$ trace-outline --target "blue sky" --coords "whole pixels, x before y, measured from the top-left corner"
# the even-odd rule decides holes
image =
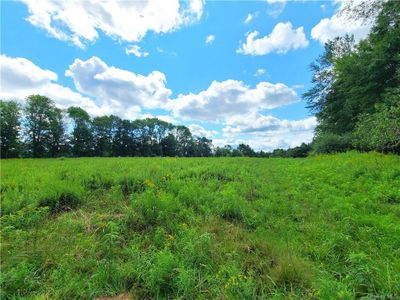
[[[1,98],[13,98],[23,102],[24,97],[32,93],[47,94],[62,108],[79,105],[93,115],[115,114],[128,119],[156,116],[174,123],[188,125],[194,134],[208,136],[217,145],[247,143],[257,149],[271,150],[278,147],[287,148],[311,141],[316,120],[305,107],[301,94],[309,88],[311,76],[309,65],[323,52],[323,43],[334,36],[352,33],[358,38],[365,36],[370,29],[364,25],[347,21],[336,14],[344,1],[292,1],[276,0],[254,1],[209,1],[194,0],[189,2],[165,1],[136,2],[66,1],[24,1],[1,1]]]

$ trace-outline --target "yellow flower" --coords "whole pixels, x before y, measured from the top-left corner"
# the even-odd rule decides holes
[[[154,188],[156,186],[153,181],[152,181],[149,179],[145,179],[143,183],[144,183],[144,185],[150,188]]]

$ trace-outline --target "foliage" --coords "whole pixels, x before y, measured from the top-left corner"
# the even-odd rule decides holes
[[[335,150],[347,150],[349,147],[343,147],[343,142],[353,136],[357,138],[351,141],[360,150],[396,151],[397,147],[386,147],[384,143],[398,144],[400,140],[396,135],[391,134],[391,141],[376,141],[372,142],[366,134],[367,127],[372,125],[366,122],[380,123],[383,127],[384,112],[392,111],[392,106],[399,103],[400,69],[400,1],[361,1],[356,5],[346,5],[342,13],[350,17],[351,13],[356,18],[373,24],[371,31],[367,38],[354,45],[354,38],[348,36],[337,38],[325,44],[325,50],[323,54],[316,62],[311,65],[313,87],[303,95],[310,109],[315,112],[318,120],[317,135],[314,145],[316,152],[322,152],[321,144],[334,142],[335,137],[339,144]],[[397,101],[387,101],[388,94],[397,95]],[[332,147],[325,148],[330,152]]]
[[[20,125],[19,117],[20,115],[20,107],[16,102],[12,101],[7,102],[0,100],[0,138],[1,136],[0,144],[0,148],[1,158],[17,157],[18,153],[19,143],[18,136],[19,134],[18,129]]]
[[[347,134],[342,134],[342,135],[331,133],[325,133],[323,134],[317,134],[313,141],[312,147],[314,153],[320,154],[325,153],[331,153],[344,152],[353,148],[352,145],[352,140],[351,135]]]
[[[292,157],[296,158],[307,157],[311,151],[312,148],[310,144],[302,143],[301,145],[296,147],[290,148],[286,150],[282,149],[275,149],[270,155],[270,157]]]
[[[26,98],[26,104],[24,108],[24,127],[26,131],[27,147],[28,154],[34,157],[57,156],[61,153],[64,141],[64,128],[62,120],[62,113],[60,109],[56,107],[54,101],[45,96],[37,95],[32,95]]]
[[[138,299],[256,299],[396,299],[400,297],[400,221],[400,159],[394,155],[346,153],[327,156],[313,156],[303,159],[271,158],[91,158],[11,159],[2,161],[0,236],[1,240],[1,299],[92,299],[122,295]]]
[[[372,114],[365,114],[361,116],[354,133],[354,144],[356,148],[366,151],[375,150],[386,152],[400,153],[400,98],[397,104],[389,107],[383,105],[379,106],[376,112]]]
[[[1,147],[2,157],[48,157],[71,156],[79,157],[92,156],[189,156],[196,156],[205,157],[214,155],[212,141],[204,137],[193,137],[189,129],[181,125],[176,126],[156,118],[149,118],[131,121],[122,119],[114,115],[91,118],[87,112],[79,107],[70,107],[65,111],[56,107],[54,101],[44,96],[38,95],[30,95],[27,99],[21,116],[19,112],[19,106],[14,102],[1,101],[1,118],[2,138]],[[66,133],[64,123],[73,123]],[[247,152],[252,154],[255,152],[249,148]],[[23,120],[21,130],[20,125],[21,119]],[[25,146],[26,151],[22,151]]]
[[[77,107],[70,107],[67,111],[70,118],[73,120],[74,124],[71,141],[72,151],[75,156],[90,156],[93,151],[93,134],[91,128],[91,122],[90,117],[86,111],[81,108]]]

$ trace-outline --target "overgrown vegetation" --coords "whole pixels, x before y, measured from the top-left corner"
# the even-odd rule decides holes
[[[353,6],[349,5],[342,13],[346,13],[348,17],[372,23],[373,27],[367,38],[355,44],[353,37],[347,36],[335,39],[326,43],[324,53],[311,67],[313,74],[313,87],[302,96],[307,100],[309,108],[316,114],[319,124],[316,130],[316,135],[312,146],[317,153],[325,153],[340,152],[352,149],[363,151],[368,151],[372,150],[384,152],[400,153],[400,22],[400,1],[360,1],[359,5]]]
[[[275,299],[398,299],[400,295],[400,157],[392,155],[347,153],[301,159],[215,158],[76,158],[5,160],[1,161],[1,299],[90,299],[129,293],[133,299],[165,298],[236,299],[270,298]]]

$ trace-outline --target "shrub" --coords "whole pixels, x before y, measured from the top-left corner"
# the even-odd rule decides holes
[[[324,133],[316,136],[312,143],[312,148],[314,153],[318,154],[343,152],[349,150],[353,148],[351,139],[351,135],[346,134],[342,135],[335,134],[331,133]]]
[[[356,148],[362,151],[368,151],[373,150],[388,153],[386,152],[400,153],[400,102],[396,105],[387,106],[383,105],[377,106],[377,111],[372,114],[365,114],[360,117],[353,134],[354,135],[354,139],[353,143]]]
[[[80,205],[82,201],[81,200],[74,192],[69,191],[65,191],[51,196],[50,195],[43,198],[39,200],[39,206],[44,207],[49,207],[49,208],[52,213],[56,213],[62,211],[68,210],[75,209]]]

